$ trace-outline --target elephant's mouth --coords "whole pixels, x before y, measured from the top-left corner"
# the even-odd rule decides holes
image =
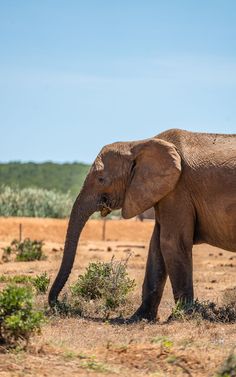
[[[108,203],[108,198],[105,196],[103,196],[101,202],[99,203],[98,210],[99,210],[102,217],[106,217],[109,213],[111,213],[112,210]]]
[[[111,214],[111,210],[112,211],[109,207],[105,206],[100,209],[100,213],[102,217],[106,217],[110,212]]]

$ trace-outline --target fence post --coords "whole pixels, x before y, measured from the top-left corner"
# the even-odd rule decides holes
[[[106,237],[106,224],[107,220],[105,217],[103,220],[102,236],[102,240],[105,241]]]
[[[20,222],[19,227],[19,240],[21,243],[22,239],[22,225]]]

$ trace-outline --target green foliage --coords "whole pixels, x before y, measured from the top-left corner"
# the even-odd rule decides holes
[[[23,284],[30,285],[35,288],[37,294],[44,294],[46,293],[49,286],[50,280],[50,279],[46,272],[36,276],[18,275],[11,276],[7,275],[0,275],[0,282],[3,283],[8,283]]]
[[[12,254],[12,248],[11,246],[7,246],[7,247],[2,248],[3,252],[2,257],[2,262],[4,263],[9,262]]]
[[[0,216],[13,216],[36,217],[64,218],[69,215],[72,204],[72,198],[67,194],[47,190],[38,188],[28,188],[20,189],[17,185],[13,188],[8,186],[3,186],[3,184],[0,188]]]
[[[234,323],[236,322],[236,308],[235,304],[230,304],[222,306],[217,306],[215,303],[207,301],[205,302],[201,302],[197,300],[193,300],[195,301],[187,303],[180,301],[178,302],[172,312],[170,319],[185,320],[193,319],[202,320],[207,320],[211,322]]]
[[[16,260],[19,261],[29,261],[40,260],[44,258],[43,251],[42,252],[43,241],[31,240],[28,238],[21,242],[17,241],[16,240],[14,244],[16,252]]]
[[[40,328],[43,321],[44,320],[43,313],[36,311],[33,307],[33,297],[32,290],[28,287],[22,287],[15,285],[10,285],[0,292],[0,339],[3,343],[14,344],[19,340],[24,340],[28,342],[30,336],[35,332],[40,331]]]
[[[3,248],[3,253],[2,260],[5,262],[9,261],[10,258],[12,254],[16,255],[16,261],[29,261],[40,260],[45,259],[45,254],[44,256],[42,248],[43,246],[43,241],[33,240],[29,240],[31,239],[27,238],[21,242],[17,240],[12,241],[10,246]]]
[[[90,166],[82,163],[67,163],[61,164],[49,162],[41,163],[36,163],[30,162],[28,163],[12,162],[10,163],[0,164],[0,172],[1,182],[13,188],[17,186],[21,189],[31,187],[39,188],[49,190],[54,190],[63,193],[71,192],[72,197],[75,197],[81,188]]]
[[[70,302],[71,296],[68,301],[68,296],[66,295],[65,294],[61,301],[58,301],[52,309],[49,309],[48,314],[51,315],[57,315],[65,317],[80,316],[82,315],[82,310],[81,305],[77,302],[76,298]]]
[[[73,298],[82,298],[87,301],[92,300],[99,300],[103,302],[103,306],[107,311],[115,309],[126,302],[128,293],[132,291],[135,285],[135,280],[130,279],[126,270],[127,265],[127,261],[115,261],[113,256],[110,262],[97,262],[89,264],[84,275],[80,275],[76,283],[71,286],[71,290]]]
[[[216,375],[216,377],[235,377],[236,375],[236,356],[235,352],[232,352],[229,356],[225,361],[219,371]]]
[[[33,278],[31,276],[21,275],[16,275],[12,276],[8,275],[0,275],[0,282],[3,283],[8,283],[25,284],[30,283]]]
[[[89,165],[78,163],[71,163],[59,164],[48,162],[39,164],[30,162],[29,163],[11,162],[12,163],[0,164],[0,216],[14,216],[37,217],[64,218],[69,216],[73,201],[80,190],[90,167]]]
[[[32,279],[32,283],[34,287],[35,287],[38,294],[44,294],[46,293],[49,286],[50,280],[50,279],[45,271],[43,274],[39,275],[38,275]]]

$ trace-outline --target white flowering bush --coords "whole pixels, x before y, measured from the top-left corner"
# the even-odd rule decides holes
[[[72,203],[72,199],[69,194],[65,194],[50,190],[43,189],[37,188],[25,188],[21,189],[18,187],[12,188],[8,186],[0,186],[0,216],[14,216],[35,217],[64,218],[69,216]]]

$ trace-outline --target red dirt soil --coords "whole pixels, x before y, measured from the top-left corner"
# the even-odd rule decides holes
[[[23,233],[22,234],[23,238],[40,239],[51,242],[56,242],[60,243],[64,242],[68,220],[60,219],[50,219],[28,218],[18,218],[11,217],[7,218],[0,218],[0,241],[10,241],[14,238],[19,238],[19,225],[22,224]],[[147,221],[143,222],[132,220],[129,221],[125,220],[105,220],[105,225],[106,229],[105,236],[105,240],[122,241],[124,240],[143,241],[147,242],[150,238],[153,229],[154,223],[153,221]],[[81,240],[100,241],[103,237],[103,233],[104,221],[98,220],[89,220],[85,226],[81,235]]]

